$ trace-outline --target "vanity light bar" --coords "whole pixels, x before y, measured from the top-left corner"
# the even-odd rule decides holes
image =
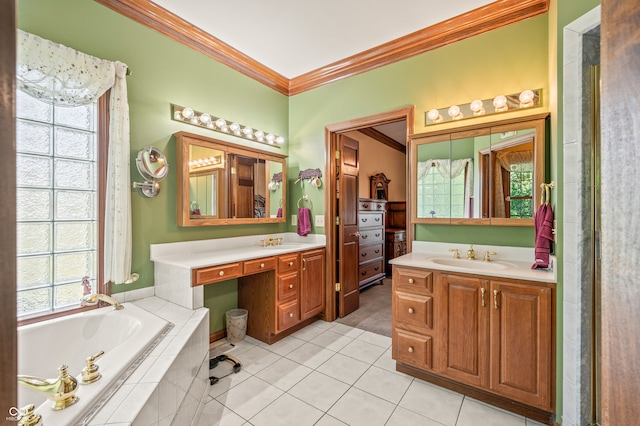
[[[477,99],[467,104],[454,105],[447,107],[436,109],[431,109],[425,113],[425,125],[430,125],[470,118],[512,111],[540,106],[542,89],[531,90],[527,89],[519,93],[507,95],[498,95],[494,98],[481,100]]]
[[[285,142],[285,138],[271,133],[265,133],[264,131],[234,122],[229,121],[223,118],[213,116],[209,114],[196,111],[191,108],[172,104],[172,120],[193,125],[215,131],[228,134],[279,148]]]

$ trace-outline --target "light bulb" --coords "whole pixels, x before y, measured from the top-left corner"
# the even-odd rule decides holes
[[[507,104],[507,98],[503,95],[499,95],[494,98],[493,103],[496,112],[502,112],[507,110],[508,109]]]
[[[242,133],[247,137],[252,137],[253,131],[252,127],[246,126],[242,129]]]
[[[275,142],[279,144],[283,144],[285,142],[285,138],[282,136],[278,136],[275,140]]]
[[[471,102],[470,107],[474,114],[474,116],[483,115],[485,112],[484,106],[482,101],[477,99]]]
[[[275,139],[275,135],[274,135],[270,133],[266,135],[266,139],[268,143],[273,144],[273,143]]]
[[[182,117],[185,119],[189,120],[194,117],[194,110],[190,108],[186,107],[188,108],[184,108],[181,113]]]
[[[456,105],[452,105],[448,110],[448,114],[453,120],[457,120],[463,118],[463,115],[460,110],[460,107]]]
[[[264,137],[264,132],[260,130],[256,130],[254,134],[255,136],[258,141],[262,141]]]
[[[427,116],[429,119],[436,123],[442,121],[442,117],[437,109],[432,109],[428,111]]]
[[[234,122],[230,124],[229,127],[230,130],[235,133],[240,129],[240,125],[236,122]]]
[[[219,128],[221,129],[224,127],[226,127],[226,120],[222,119],[224,118],[219,118],[215,121],[215,125]]]
[[[520,103],[520,107],[523,108],[529,107],[533,106],[533,101],[535,96],[533,91],[529,90],[524,90],[519,96]]]
[[[199,116],[199,120],[203,125],[207,125],[210,124],[212,119],[210,115],[205,113],[204,113]]]

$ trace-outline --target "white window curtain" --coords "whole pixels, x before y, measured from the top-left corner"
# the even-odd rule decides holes
[[[58,106],[75,106],[93,103],[110,88],[110,112],[105,217],[104,277],[105,281],[119,284],[133,280],[131,273],[131,225],[130,170],[129,166],[130,158],[129,113],[126,82],[126,65],[120,62],[111,62],[94,57],[23,31],[18,30],[18,42],[16,72],[17,84],[19,89],[45,102],[54,103]]]
[[[448,159],[430,159],[422,162],[418,162],[418,180],[424,179],[432,168],[436,170],[443,178],[452,179],[457,177],[468,170],[473,170],[473,158],[467,158],[465,159],[452,160]],[[464,217],[470,217],[470,199],[473,192],[473,173],[467,172],[465,178],[464,197],[465,201],[464,206]]]

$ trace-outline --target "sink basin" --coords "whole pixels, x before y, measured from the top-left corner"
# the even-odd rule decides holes
[[[436,264],[446,266],[469,269],[484,270],[502,270],[510,268],[515,268],[515,265],[509,263],[498,261],[493,261],[487,262],[480,260],[457,259],[453,258],[429,258],[428,260]]]

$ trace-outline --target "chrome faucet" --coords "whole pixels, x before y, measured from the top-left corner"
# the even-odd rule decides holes
[[[59,377],[55,379],[42,379],[37,377],[24,375],[17,375],[17,383],[26,387],[40,392],[46,394],[48,399],[54,403],[51,409],[57,411],[64,409],[74,404],[78,399],[75,394],[77,390],[78,386],[77,380],[67,373],[68,365],[63,365],[59,367]]]
[[[101,301],[108,303],[114,307],[114,310],[120,310],[124,308],[117,300],[110,296],[103,294],[90,294],[82,297],[81,302],[81,306],[95,306]]]

